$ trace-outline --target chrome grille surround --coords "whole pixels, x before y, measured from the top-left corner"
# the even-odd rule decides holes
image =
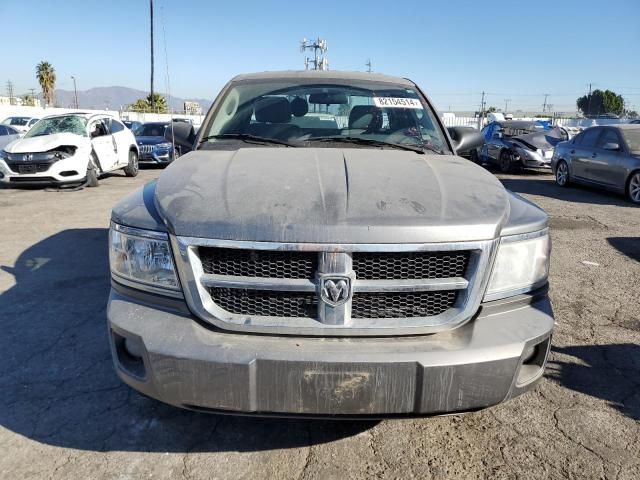
[[[486,287],[499,240],[470,242],[408,244],[320,244],[236,241],[170,236],[178,271],[188,305],[197,316],[219,328],[233,331],[293,335],[332,336],[372,336],[425,334],[452,329],[466,322],[476,313]],[[199,247],[230,248],[254,250],[317,252],[319,259],[316,279],[295,279],[246,277],[205,274],[199,255]],[[429,292],[456,291],[454,305],[437,315],[400,318],[355,318],[352,314],[352,297],[345,303],[335,306],[321,300],[320,284],[323,276],[336,276],[349,277],[353,296],[361,293],[382,294]],[[467,269],[463,277],[415,279],[359,280],[352,268],[352,254],[356,252],[435,252],[452,253],[467,249],[471,252]],[[318,313],[316,317],[301,317],[256,316],[230,313],[212,300],[211,288],[257,291],[310,293],[317,295]]]

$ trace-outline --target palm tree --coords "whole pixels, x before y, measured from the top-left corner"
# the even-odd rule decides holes
[[[54,99],[54,93],[56,78],[55,70],[49,62],[41,61],[36,67],[36,73],[37,79],[42,89],[44,99],[46,104],[53,105]]]

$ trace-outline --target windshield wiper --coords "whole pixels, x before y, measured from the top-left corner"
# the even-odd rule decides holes
[[[291,143],[286,141],[272,138],[257,136],[249,134],[239,133],[228,133],[224,134],[210,135],[205,137],[200,140],[199,145],[211,139],[236,139],[244,141],[248,143],[265,144],[275,144],[282,145],[290,147],[297,147],[297,145]]]
[[[395,148],[414,152],[424,154],[424,150],[423,145],[416,144],[412,145],[399,144],[377,140],[358,137],[344,136],[329,136],[325,137],[316,137],[307,139],[306,142],[328,142],[326,143],[336,142],[349,143],[374,146]],[[427,146],[427,148],[431,148]]]

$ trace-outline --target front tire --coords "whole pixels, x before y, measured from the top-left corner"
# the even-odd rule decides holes
[[[89,187],[95,187],[99,186],[98,175],[97,159],[94,152],[92,152],[89,158],[89,161],[87,166],[85,186]]]
[[[640,206],[640,171],[636,171],[631,174],[627,183],[627,198],[633,203]]]
[[[133,150],[129,152],[129,161],[127,166],[123,170],[127,177],[134,177],[138,175],[139,169],[138,156],[136,152]]]
[[[569,185],[569,173],[568,164],[564,160],[560,160],[556,168],[555,177],[556,183],[558,186],[565,187]]]
[[[515,167],[512,161],[512,156],[507,150],[503,150],[499,157],[499,167],[502,173],[508,174],[514,172]]]

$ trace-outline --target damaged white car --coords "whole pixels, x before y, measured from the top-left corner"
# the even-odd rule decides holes
[[[138,172],[138,150],[133,133],[119,121],[107,115],[88,114],[65,114],[46,117],[36,123],[23,138],[8,144],[0,153],[0,181],[9,184],[47,184],[51,185],[82,184],[89,186],[97,186],[99,175],[122,168],[127,176],[136,176]]]

